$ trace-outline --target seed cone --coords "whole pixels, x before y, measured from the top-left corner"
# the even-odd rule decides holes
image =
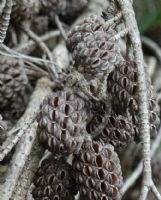
[[[95,116],[91,121],[88,126],[88,132],[93,134],[93,133],[97,135],[93,137],[96,140],[103,140],[104,143],[109,143],[113,145],[114,147],[118,148],[127,146],[127,144],[128,144],[134,140],[135,131],[133,123],[131,117],[125,117],[121,115],[117,115],[113,113],[114,114],[107,114],[104,116],[103,117],[99,115],[100,116]],[[101,126],[100,124],[101,122]]]
[[[54,159],[53,155],[48,158],[44,160],[43,160],[41,165],[38,169],[35,175],[33,183],[34,183],[34,190],[33,188],[32,194],[34,198],[34,200],[65,200],[74,200],[74,196],[77,192],[74,180],[73,179],[71,171],[72,171],[71,166],[61,159],[55,158]]]
[[[11,17],[11,21],[16,25],[21,22],[25,20],[33,20],[34,18],[38,13],[40,9],[40,4],[39,0],[13,0],[13,3]]]
[[[23,67],[23,62],[19,60],[12,58],[5,57],[1,57],[0,62],[1,67],[0,68],[0,110],[5,119],[9,119],[13,117],[13,116],[16,118],[20,116],[24,110],[26,105],[25,98],[25,90],[28,83],[28,80]],[[8,111],[10,112],[8,114],[7,110]]]
[[[1,114],[0,116],[0,144],[1,146],[4,141],[5,141],[6,137],[7,126],[5,122],[3,120]]]
[[[85,104],[83,100],[69,91],[59,91],[54,93],[44,100],[40,108],[40,112],[38,116],[38,127],[37,131],[39,138],[40,143],[46,148],[50,150],[51,152],[60,153],[64,155],[69,154],[75,152],[79,150],[79,146],[82,142],[83,137],[85,132],[87,115],[86,115]]]
[[[125,110],[126,108],[130,109],[131,112],[135,112],[138,108],[137,98],[138,92],[138,75],[136,67],[132,61],[121,61],[119,65],[116,66],[114,71],[109,74],[107,81],[107,90],[118,100],[120,107]]]
[[[78,71],[85,74],[89,75],[92,77],[102,77],[106,71],[106,73],[107,73],[111,72],[114,68],[114,67],[120,60],[120,51],[118,45],[114,42],[109,40],[114,34],[115,36],[115,32],[112,28],[108,27],[106,31],[106,28],[104,19],[96,15],[93,15],[88,18],[82,21],[74,27],[74,29],[69,33],[67,41],[67,45],[69,49],[72,53],[73,58],[75,62],[75,66]]]
[[[119,190],[122,185],[122,174],[120,164],[120,162],[117,155],[114,151],[112,145],[106,145],[106,147],[103,143],[97,142],[86,141],[82,146],[82,148],[78,155],[74,156],[73,164],[73,168],[75,171],[76,182],[78,185],[79,190],[81,198],[81,199],[96,200],[100,199],[101,200],[119,200],[120,198],[120,194]]]
[[[137,69],[135,65],[136,64],[131,61],[123,61],[118,65],[116,66],[114,71],[109,74],[107,81],[107,88],[108,92],[112,94],[113,98],[113,102],[115,109],[115,111],[124,113],[128,110],[132,116],[134,125],[135,125],[136,138],[138,137],[139,133],[138,129],[139,127],[139,122],[138,111],[139,107],[138,88],[138,74]],[[158,105],[156,101],[156,98],[153,92],[153,88],[150,81],[150,77],[146,73],[147,83],[148,94],[149,110],[150,120],[151,132],[151,136],[155,135],[156,134],[156,130],[160,122],[159,117],[160,110]],[[116,108],[121,108],[121,112]]]

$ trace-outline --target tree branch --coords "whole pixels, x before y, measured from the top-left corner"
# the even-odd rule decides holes
[[[27,54],[30,54],[34,49],[37,45],[37,43],[35,41],[31,40],[27,41],[29,42],[20,45],[16,47],[15,48],[16,51],[19,52]],[[48,32],[42,36],[40,36],[40,40],[44,42],[53,38],[55,38],[59,36],[60,35],[60,31],[59,30],[56,30]]]
[[[33,144],[32,147],[30,155],[28,157],[24,166],[21,174],[19,178],[15,188],[11,199],[14,200],[25,200],[28,192],[28,188],[29,188],[32,182],[36,171],[39,164],[39,162],[43,154],[44,150],[39,144],[38,139],[38,137]]]
[[[161,65],[161,49],[159,45],[154,42],[154,41],[147,37],[143,36],[141,38],[143,45],[144,45],[151,49],[154,53],[158,59]]]
[[[60,31],[61,34],[65,41],[67,40],[67,36],[62,24],[58,15],[55,15],[55,22],[57,26]]]
[[[51,63],[53,63],[53,58],[51,53],[47,45],[43,42],[39,36],[38,36],[33,32],[29,29],[26,29],[24,26],[23,29],[27,35],[37,43],[37,44],[48,57]],[[54,81],[55,77],[57,77],[58,76],[55,68],[53,66],[52,68],[50,63],[50,65],[47,63],[45,65],[47,69],[50,74],[51,77]]]
[[[139,103],[140,125],[140,131],[142,143],[143,166],[143,179],[140,197],[139,200],[145,200],[147,197],[149,191],[152,187],[153,185],[151,167],[150,145],[150,133],[149,118],[148,103],[147,92],[146,81],[144,63],[143,52],[142,52],[140,36],[137,25],[136,21],[135,16],[131,2],[128,0],[117,0],[121,8],[123,16],[126,26],[129,30],[129,35],[132,45],[134,52],[134,60],[136,64],[138,71],[138,75],[139,97]],[[161,195],[160,198],[161,200]]]

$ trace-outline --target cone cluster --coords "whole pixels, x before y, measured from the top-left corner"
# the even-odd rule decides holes
[[[123,25],[116,21],[116,17],[121,18],[115,11],[109,9],[109,15],[104,13],[103,16],[93,15],[87,17],[76,24],[69,32],[67,36],[66,45],[71,57],[69,69],[60,69],[57,65],[55,69],[58,75],[58,79],[54,80],[52,93],[44,99],[37,115],[37,134],[40,145],[44,148],[45,156],[41,161],[33,179],[32,196],[34,200],[75,200],[75,195],[79,196],[79,200],[121,200],[121,195],[120,190],[123,184],[122,172],[118,152],[123,149],[128,149],[128,145],[135,141],[140,141],[139,93],[138,80],[138,70],[131,56],[126,52],[126,56],[121,50],[118,40],[126,31],[122,30],[120,34],[116,30],[116,25]],[[40,56],[44,51],[49,50],[42,44],[35,48],[32,40],[38,41],[39,36],[42,35],[42,41],[46,41],[53,33],[46,33],[46,30],[50,30],[56,26],[60,29],[57,19],[59,18],[65,31],[71,23],[82,11],[87,5],[90,0],[13,0],[13,4],[9,29],[4,43],[10,48],[14,48],[18,51],[31,52],[30,56],[23,56],[23,60],[15,58],[17,54],[10,54],[11,50],[6,51],[5,56],[0,55],[0,145],[2,145],[10,134],[6,134],[8,130],[23,113],[28,102],[27,95],[27,90],[32,91],[32,86],[35,86],[35,80],[43,76],[50,75],[40,63]],[[146,71],[146,81],[148,92],[149,117],[151,137],[155,137],[160,123],[160,109],[158,105],[148,73]],[[155,170],[160,170],[159,161],[158,163]],[[27,47],[26,38],[29,42],[29,47]],[[28,77],[30,81],[31,86],[28,83]],[[47,44],[50,50],[51,45]],[[39,63],[37,67],[35,63]],[[111,19],[115,16],[114,20]]]
[[[136,64],[131,61],[127,60],[129,61],[124,61],[115,67],[115,70],[109,74],[109,76],[107,80],[107,88],[108,92],[112,94],[113,102],[114,106],[118,108],[119,107],[121,113],[129,112],[132,117],[133,125],[134,123],[135,135],[135,140],[139,139],[139,116],[138,111],[139,107],[138,88],[138,73],[135,65]],[[156,135],[157,129],[160,123],[160,109],[158,104],[157,103],[155,95],[153,90],[153,86],[151,84],[150,78],[147,72],[146,72],[148,95],[149,111],[149,115],[150,129],[151,137],[154,137]]]
[[[38,125],[37,133],[41,144],[60,160],[68,156],[73,155],[71,174],[73,174],[77,188],[69,188],[69,193],[73,195],[72,191],[80,193],[80,199],[97,200],[121,200],[120,189],[122,186],[122,175],[120,163],[118,156],[116,152],[130,143],[139,137],[139,120],[138,111],[139,107],[138,94],[138,72],[134,62],[121,53],[118,42],[112,38],[116,33],[112,26],[107,26],[104,19],[95,15],[93,15],[77,24],[69,34],[67,41],[67,46],[73,57],[74,69],[74,76],[81,74],[81,83],[75,82],[71,84],[72,80],[77,80],[77,76],[72,78],[70,84],[68,78],[64,84],[63,89],[59,88],[43,101],[37,119]],[[62,199],[61,194],[58,194],[55,188],[59,183],[59,175],[54,174],[55,186],[49,180],[46,171],[43,179],[39,171],[45,171],[42,164],[36,175],[36,180],[42,179],[43,187],[39,187],[39,181],[34,181],[35,187],[33,194],[37,200],[41,198],[37,194],[44,194],[44,186],[48,185],[53,196],[58,195],[58,199]],[[151,130],[152,135],[156,132],[159,122],[159,110],[147,73],[147,79],[148,95]],[[49,194],[45,194],[45,198],[50,200]],[[55,168],[51,168],[51,174],[55,172]],[[87,83],[87,90],[83,89]],[[64,181],[62,188],[66,188]],[[62,189],[63,193],[65,194],[66,189]],[[89,88],[90,98],[87,94]],[[65,170],[65,165],[61,165]],[[102,80],[105,80],[104,86]],[[81,94],[84,93],[86,98]]]

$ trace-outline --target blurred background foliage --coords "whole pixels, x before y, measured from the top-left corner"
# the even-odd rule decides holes
[[[142,34],[148,31],[149,29],[158,27],[159,25],[161,28],[161,0],[134,0],[134,8],[136,12],[136,19],[137,17],[139,27]]]
[[[146,35],[150,37],[161,44],[161,0],[134,0],[134,7],[136,14],[136,16],[141,34],[142,34]]]

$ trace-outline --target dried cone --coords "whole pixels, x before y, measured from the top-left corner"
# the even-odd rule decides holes
[[[87,132],[91,135],[94,140],[103,140],[105,144],[106,143],[109,143],[118,148],[127,146],[127,145],[133,141],[135,133],[134,129],[135,127],[133,124],[132,117],[130,116],[125,116],[118,114],[115,113],[111,108],[111,99],[109,94],[105,101],[104,101],[97,103],[96,108],[92,108],[92,110],[94,110],[92,119],[90,121],[87,125]]]
[[[34,188],[32,192],[32,194],[34,198],[34,200],[65,200],[74,200],[74,196],[77,192],[76,188],[75,183],[72,177],[72,170],[70,165],[66,163],[65,162],[64,160],[53,158],[53,156],[50,156],[50,157],[44,160],[43,160],[41,165],[38,169],[35,175],[33,183],[34,183]]]
[[[59,91],[53,94],[45,99],[40,108],[40,112],[38,116],[38,127],[37,131],[39,138],[40,143],[46,148],[52,152],[58,153],[62,153],[63,155],[72,153],[78,151],[84,135],[86,127],[86,120],[87,116],[86,115],[85,104],[83,100],[69,91]]]
[[[135,127],[136,137],[137,139],[139,132],[138,130],[139,126],[138,107],[139,103],[138,92],[138,74],[136,66],[132,61],[123,61],[118,65],[116,66],[114,71],[109,74],[107,82],[107,88],[108,92],[112,94],[114,98],[113,101],[115,112],[118,104],[124,114],[127,110],[131,113]],[[159,116],[160,110],[158,105],[156,101],[156,98],[153,92],[153,88],[150,81],[148,74],[146,74],[147,80],[148,95],[149,105],[150,122],[151,130],[151,136],[155,135],[156,134],[156,130],[159,124]]]
[[[5,122],[2,120],[2,116],[0,114],[0,144],[1,146],[4,141],[5,141],[6,137],[7,126]]]
[[[105,145],[101,143],[97,142],[86,141],[82,146],[82,149],[78,155],[74,155],[73,166],[74,171],[75,169],[75,174],[76,182],[78,185],[79,190],[81,198],[81,199],[96,200],[119,200],[120,198],[120,194],[119,190],[122,185],[122,175],[119,158],[118,157],[113,148],[112,145]]]
[[[121,115],[117,115],[113,113],[111,114],[107,114],[104,116],[98,115],[100,116],[96,116],[93,118],[88,126],[88,132],[92,134],[96,133],[95,134],[97,135],[93,138],[96,140],[103,140],[104,143],[109,143],[113,145],[114,147],[119,148],[121,147],[122,148],[126,146],[134,140],[135,132],[134,126],[131,117],[125,117]]]
[[[40,9],[40,4],[39,0],[13,0],[13,3],[11,17],[11,21],[16,25],[21,22],[25,20],[33,20],[34,18],[38,13]]]
[[[114,68],[114,66],[120,62],[120,51],[119,47],[116,42],[110,41],[111,37],[115,36],[115,31],[111,28],[110,27],[106,28],[104,19],[96,15],[93,15],[88,18],[82,21],[77,25],[75,26],[73,30],[69,33],[67,41],[67,45],[70,51],[72,52],[73,58],[75,62],[75,66],[79,72],[89,75],[92,77],[101,77],[106,73],[107,73],[111,72]]]
[[[1,56],[0,63],[1,67],[0,68],[0,110],[2,114],[3,112],[3,116],[7,115],[6,111],[10,111],[10,116],[4,118],[10,118],[14,117],[12,116],[13,114],[15,118],[17,117],[24,111],[26,103],[25,100],[25,90],[28,83],[28,80],[24,70],[23,61],[12,58],[4,57]]]
[[[50,14],[52,12],[54,14],[58,14],[65,10],[66,8],[66,0],[41,0],[41,2],[43,10],[44,11],[48,14]]]
[[[120,106],[123,110],[130,109],[131,112],[136,112],[138,108],[137,96],[138,94],[138,75],[137,71],[136,66],[132,61],[121,61],[117,66],[116,64],[115,70],[109,74],[107,81],[107,88],[108,92],[110,92],[115,99],[116,97]]]

